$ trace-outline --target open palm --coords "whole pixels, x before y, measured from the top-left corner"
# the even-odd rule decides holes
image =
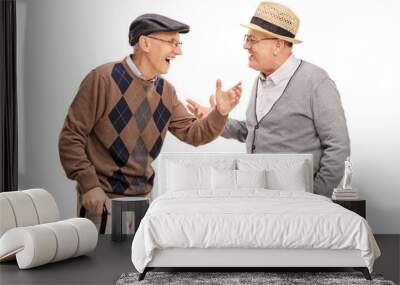
[[[242,89],[241,88],[241,82],[239,82],[234,86],[226,91],[222,91],[222,83],[220,79],[218,79],[216,83],[216,91],[215,95],[216,107],[219,112],[223,115],[226,115],[239,103]]]
[[[204,106],[191,99],[187,99],[187,107],[190,112],[198,118],[202,118],[206,116],[211,112],[214,107],[219,104],[218,110],[221,114],[225,115],[229,113],[239,102],[241,94],[241,82],[237,83],[234,87],[226,91],[222,91],[222,84],[220,80],[217,80],[216,87],[216,95],[211,95],[209,99],[210,107]],[[218,103],[217,103],[217,96],[218,98]]]

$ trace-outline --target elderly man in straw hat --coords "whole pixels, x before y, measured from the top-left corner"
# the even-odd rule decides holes
[[[342,178],[344,167],[344,162],[350,153],[350,145],[344,112],[341,103],[339,94],[334,82],[323,69],[306,61],[296,58],[292,52],[292,45],[302,43],[296,37],[299,26],[299,18],[288,8],[280,4],[268,2],[261,2],[249,24],[244,24],[249,30],[244,39],[244,47],[249,53],[248,66],[260,72],[254,83],[244,122],[229,118],[222,136],[226,138],[232,138],[246,143],[247,153],[312,153],[314,158],[314,193],[329,196]],[[200,117],[208,113],[210,109],[188,99],[188,108],[196,115]],[[213,97],[209,101],[213,105]]]
[[[188,112],[177,96],[175,87],[160,75],[167,73],[173,60],[182,53],[180,38],[180,33],[189,33],[189,26],[180,22],[158,14],[145,14],[135,19],[131,24],[129,30],[129,42],[134,52],[121,60],[102,65],[90,71],[83,81],[69,109],[59,140],[59,151],[62,164],[68,177],[76,181],[81,203],[96,224],[107,225],[105,212],[110,212],[110,197],[143,195],[151,191],[155,175],[150,163],[156,159],[161,150],[167,131],[186,143],[196,146],[210,142],[222,132],[226,122],[228,113],[238,104],[241,92],[240,82],[228,91],[221,91],[221,81],[217,79],[216,94],[216,105],[207,117],[200,120]],[[109,233],[109,227],[102,229]],[[96,219],[102,214],[103,220]]]

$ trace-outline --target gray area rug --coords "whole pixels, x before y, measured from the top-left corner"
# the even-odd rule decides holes
[[[129,285],[138,284],[142,285],[149,284],[155,284],[159,285],[168,284],[174,285],[199,284],[211,284],[215,285],[220,284],[227,285],[263,284],[272,285],[313,284],[343,285],[350,284],[363,284],[396,285],[392,281],[384,280],[381,275],[372,275],[373,281],[366,280],[361,272],[148,272],[144,280],[138,281],[139,273],[132,273],[122,274],[116,284],[119,285]]]

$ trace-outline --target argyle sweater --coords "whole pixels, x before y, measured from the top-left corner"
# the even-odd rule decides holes
[[[202,119],[197,119],[187,111],[185,107],[178,99],[174,87],[167,81],[160,77],[153,82],[141,80],[134,75],[124,60],[119,62],[109,63],[98,67],[90,72],[82,82],[67,114],[59,139],[59,148],[60,160],[68,178],[77,181],[77,188],[80,193],[84,193],[95,187],[100,187],[106,192],[125,195],[137,195],[147,193],[151,191],[155,175],[150,163],[156,159],[159,154],[168,130],[180,140],[195,146],[207,143],[216,138],[222,131],[226,122],[227,116],[223,116],[215,109],[206,117]]]

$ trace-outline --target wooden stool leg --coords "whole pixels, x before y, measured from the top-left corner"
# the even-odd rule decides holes
[[[123,240],[122,235],[122,204],[117,201],[112,201],[112,241],[121,241]]]

